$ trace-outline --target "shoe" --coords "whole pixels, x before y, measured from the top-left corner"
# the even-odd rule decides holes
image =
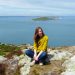
[[[31,68],[35,63],[34,59],[30,64]]]
[[[39,63],[40,66],[44,65],[42,64],[44,63]]]

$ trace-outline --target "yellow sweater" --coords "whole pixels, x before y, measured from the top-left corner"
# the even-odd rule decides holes
[[[48,36],[45,35],[45,36],[38,41],[39,46],[37,48],[36,44],[37,45],[35,41],[34,44],[35,45],[33,45],[35,50],[38,52],[40,52],[42,49],[42,51],[46,51],[47,50],[48,40]]]

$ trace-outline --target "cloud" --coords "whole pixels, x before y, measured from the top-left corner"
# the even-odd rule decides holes
[[[73,0],[0,0],[0,15],[4,15],[9,16],[7,15],[11,16],[9,15],[13,16],[11,15],[20,16],[24,16],[22,15],[26,16],[25,15],[29,16],[27,15],[32,16],[48,15],[46,16],[50,15],[75,15],[75,1]]]
[[[30,4],[26,2],[24,2],[20,0],[0,0],[0,6],[4,8],[8,7],[9,8],[26,8],[27,6],[27,8],[31,7],[31,4]]]

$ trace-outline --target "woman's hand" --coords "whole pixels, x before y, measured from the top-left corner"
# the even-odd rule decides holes
[[[35,60],[36,59],[36,55],[35,53],[33,59]]]
[[[33,59],[34,57],[34,60],[38,61],[38,55],[37,57],[35,53]]]
[[[38,55],[37,57],[35,53],[33,59],[37,61],[38,61]]]
[[[36,55],[35,60],[38,61],[38,56],[37,57]]]

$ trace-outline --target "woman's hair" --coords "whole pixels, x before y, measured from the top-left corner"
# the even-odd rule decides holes
[[[37,27],[35,30],[34,36],[34,40],[38,45],[38,42],[40,38],[40,36],[38,34],[39,29],[41,29],[42,33],[42,37],[45,35],[42,28],[41,27]]]

